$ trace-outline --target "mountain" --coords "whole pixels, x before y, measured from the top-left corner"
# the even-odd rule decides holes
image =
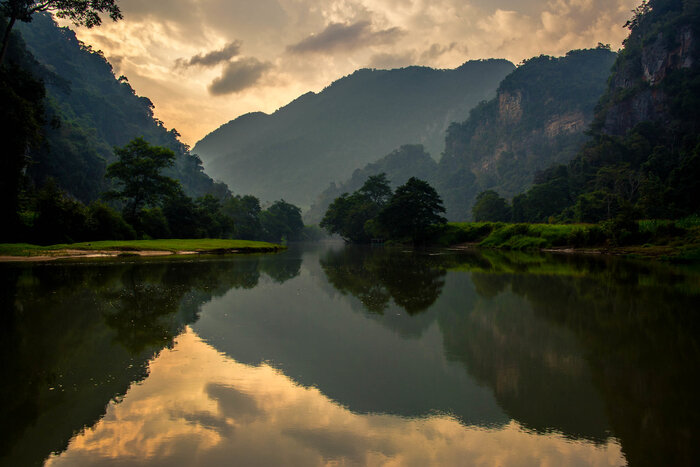
[[[95,199],[107,188],[104,175],[106,165],[114,161],[113,147],[124,145],[135,137],[142,136],[152,144],[168,147],[177,153],[175,166],[164,173],[179,180],[188,194],[195,197],[226,187],[216,186],[214,181],[204,173],[200,160],[189,153],[188,148],[179,141],[179,135],[175,129],[168,130],[153,114],[154,106],[148,98],[137,95],[124,76],[116,78],[113,69],[102,53],[79,41],[73,31],[58,26],[49,14],[36,14],[30,23],[21,23],[17,25],[27,49],[44,70],[39,77],[43,79],[47,94],[46,108],[51,123],[45,129],[45,144],[40,148],[32,151],[28,174],[35,183],[41,184],[49,177],[56,179],[60,186],[78,199],[88,202]]]
[[[317,195],[332,182],[347,179],[354,170],[376,160],[403,144],[410,143],[423,144],[434,157],[442,151],[445,130],[450,122],[465,118],[471,108],[483,100],[492,97],[500,82],[515,66],[506,60],[469,61],[455,70],[439,70],[423,67],[411,67],[393,70],[362,69],[333,83],[320,93],[307,93],[272,114],[256,113],[244,115],[224,125],[196,144],[192,151],[200,155],[208,172],[214,173],[238,192],[251,193],[267,201],[283,198],[301,206],[309,206]]]
[[[451,125],[447,131],[444,156],[441,160],[436,185],[445,202],[449,219],[464,220],[471,218],[471,209],[477,194],[484,190],[492,189],[509,198],[529,187],[536,173],[555,163],[566,163],[572,159],[585,141],[585,131],[592,122],[597,101],[604,92],[616,55],[603,45],[595,49],[571,51],[562,57],[539,56],[526,61],[503,80],[495,98],[473,109],[466,121]]]
[[[628,24],[630,33],[616,61],[604,95],[599,102],[588,142],[568,165],[552,167],[540,176],[532,189],[512,200],[515,221],[541,221],[553,216],[560,220],[594,222],[612,218],[677,218],[700,213],[700,115],[697,110],[700,106],[700,4],[693,0],[653,0],[641,4]]]
[[[355,191],[369,176],[385,172],[393,184],[401,184],[412,176],[422,178],[435,186],[443,199],[449,220],[468,220],[471,216],[471,208],[478,193],[483,190],[492,189],[510,197],[528,188],[537,172],[556,162],[565,163],[572,159],[585,141],[585,131],[592,122],[597,101],[605,91],[607,78],[617,55],[602,45],[595,49],[570,51],[565,57],[539,56],[524,62],[502,81],[494,98],[480,104],[472,110],[467,121],[451,124],[446,133],[444,154],[438,165],[430,164],[415,146],[405,146],[355,172],[348,181],[338,184],[333,184],[322,193],[306,216],[307,222],[318,222],[333,199],[343,193]]]

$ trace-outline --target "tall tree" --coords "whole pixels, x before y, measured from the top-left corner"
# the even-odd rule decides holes
[[[426,240],[436,226],[443,225],[448,221],[440,214],[446,212],[441,199],[436,190],[425,181],[412,177],[403,185],[397,188],[387,205],[378,216],[378,221],[382,229],[389,233],[391,238],[399,239],[409,237],[416,245]]]
[[[7,24],[5,28],[0,56],[0,67],[4,61],[11,31],[17,21],[26,22],[31,22],[33,14],[40,12],[55,11],[57,17],[70,19],[77,25],[83,25],[89,28],[100,25],[102,21],[99,13],[107,13],[112,20],[116,21],[122,18],[120,9],[115,0],[0,0],[0,14],[7,18]]]
[[[175,154],[171,149],[151,145],[142,138],[136,138],[122,148],[115,148],[115,153],[119,160],[107,167],[106,177],[117,180],[118,188],[106,193],[106,198],[126,201],[125,214],[128,220],[133,221],[142,208],[149,205],[156,205],[166,197],[175,193],[180,189],[179,182],[160,174],[161,170],[174,164]]]

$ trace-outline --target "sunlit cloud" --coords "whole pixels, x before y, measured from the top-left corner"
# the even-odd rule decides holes
[[[255,58],[248,57],[229,63],[224,69],[222,75],[214,80],[209,87],[210,92],[214,95],[221,95],[241,92],[241,91],[254,85],[272,66],[270,63],[262,62]]]
[[[321,32],[310,36],[295,44],[288,46],[287,50],[295,54],[314,53],[333,53],[341,51],[351,51],[361,47],[393,43],[397,41],[405,32],[396,27],[383,30],[373,30],[370,21],[360,21],[352,24],[331,23]]]
[[[189,67],[196,66],[211,67],[226,62],[239,55],[241,50],[241,41],[236,40],[228,44],[221,49],[212,51],[207,53],[202,53],[195,55],[188,59],[180,59],[176,60],[177,67]]]

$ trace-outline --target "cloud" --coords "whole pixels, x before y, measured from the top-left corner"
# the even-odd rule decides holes
[[[398,27],[394,27],[382,30],[373,30],[371,21],[360,21],[353,23],[331,23],[320,33],[311,35],[297,43],[287,47],[288,51],[295,54],[302,54],[313,53],[328,54],[339,51],[350,51],[364,46],[386,44],[396,42],[405,32]]]
[[[198,54],[188,59],[176,59],[176,66],[182,68],[195,66],[212,67],[224,62],[227,62],[240,54],[241,45],[242,45],[241,41],[236,40],[236,41],[231,42],[219,50],[212,51],[205,54]]]
[[[221,76],[217,78],[210,84],[209,89],[210,94],[215,95],[223,95],[237,93],[242,91],[255,85],[272,66],[270,62],[263,62],[253,57],[248,57],[229,63],[225,68]]]

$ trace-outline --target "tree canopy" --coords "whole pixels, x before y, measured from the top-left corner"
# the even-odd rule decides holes
[[[445,212],[442,200],[434,188],[426,182],[413,176],[403,185],[397,188],[386,206],[379,215],[377,220],[382,230],[388,232],[391,238],[410,238],[414,244],[427,240],[436,225],[444,225],[448,221],[441,214]]]
[[[68,18],[76,24],[90,28],[101,25],[102,20],[99,13],[107,13],[112,20],[116,21],[122,18],[121,12],[116,0],[0,0],[0,14],[6,17],[7,21],[0,54],[0,66],[3,63],[5,56],[11,31],[16,21],[30,22],[34,14],[39,12],[54,11],[59,18]]]
[[[175,156],[174,152],[166,148],[151,145],[142,138],[137,138],[121,148],[115,148],[115,153],[119,160],[107,167],[106,177],[117,180],[118,188],[107,193],[106,197],[110,199],[118,199],[126,202],[126,214],[131,218],[135,218],[136,214],[144,207],[157,204],[169,195],[173,194],[179,187],[179,183],[172,179],[160,174],[161,170],[174,164]]]

